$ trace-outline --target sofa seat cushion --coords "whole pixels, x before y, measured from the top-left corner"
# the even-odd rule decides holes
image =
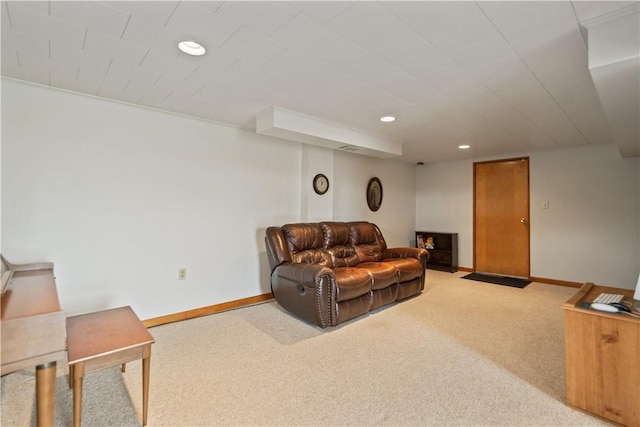
[[[333,270],[334,272],[336,287],[336,300],[337,302],[349,300],[369,293],[371,292],[372,281],[371,277],[367,271],[363,269],[352,267],[338,267]]]
[[[366,270],[372,278],[372,289],[374,290],[383,289],[398,283],[399,277],[398,269],[391,263],[373,262],[366,262],[358,264],[356,268],[361,268]]]
[[[394,266],[398,270],[399,274],[399,281],[403,282],[417,278],[422,276],[423,272],[424,273],[422,265],[418,259],[412,258],[388,258],[381,261],[384,263],[388,263]]]

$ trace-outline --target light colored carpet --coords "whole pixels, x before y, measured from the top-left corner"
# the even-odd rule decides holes
[[[272,302],[149,329],[157,341],[152,347],[149,426],[273,425],[514,426],[588,426],[609,424],[565,406],[564,342],[561,303],[575,293],[576,289],[533,283],[523,290],[461,279],[462,273],[453,274],[428,270],[426,289],[421,296],[383,308],[333,329],[322,330],[294,318]],[[122,376],[116,367],[85,377],[83,421],[84,426],[119,425],[140,425],[141,406],[141,363],[133,362]],[[2,377],[2,426],[35,425],[33,371],[21,371]],[[57,383],[56,425],[72,426],[72,401],[64,366]]]

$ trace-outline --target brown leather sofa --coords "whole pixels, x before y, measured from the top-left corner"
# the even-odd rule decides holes
[[[406,247],[400,248],[388,248],[379,228],[374,224],[367,222],[322,222],[293,224],[267,228],[265,240],[271,272],[271,288],[276,300],[281,306],[301,319],[321,327],[335,326],[387,304],[420,294],[424,287],[426,263],[430,254],[424,249]]]

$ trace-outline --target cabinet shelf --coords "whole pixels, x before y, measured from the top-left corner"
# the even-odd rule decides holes
[[[416,231],[416,247],[427,249],[430,255],[429,259],[427,263],[427,268],[452,272],[458,271],[458,260],[457,233],[434,232],[426,231]]]

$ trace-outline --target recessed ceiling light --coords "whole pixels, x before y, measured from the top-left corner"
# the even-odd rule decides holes
[[[459,149],[463,150],[468,149],[472,146],[468,145],[464,144],[466,145],[459,145],[458,148]]]
[[[195,41],[187,40],[188,41],[183,41],[178,44],[179,49],[183,52],[190,55],[196,56],[200,56],[206,54],[206,49],[201,45]]]
[[[397,119],[393,116],[384,116],[380,118],[381,123],[382,122],[392,122],[396,120]]]

